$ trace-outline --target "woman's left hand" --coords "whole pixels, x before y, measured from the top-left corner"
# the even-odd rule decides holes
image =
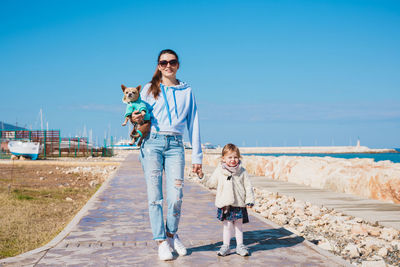
[[[192,167],[192,172],[197,174],[200,177],[198,178],[203,178],[204,175],[202,169],[202,164],[193,164]]]

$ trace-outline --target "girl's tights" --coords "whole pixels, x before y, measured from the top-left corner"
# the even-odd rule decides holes
[[[230,221],[224,220],[223,223],[223,244],[226,245],[230,245],[230,241],[232,234],[233,230],[235,233],[236,241],[237,245],[242,244],[243,244],[243,240],[242,223],[242,219],[239,219],[234,221]]]

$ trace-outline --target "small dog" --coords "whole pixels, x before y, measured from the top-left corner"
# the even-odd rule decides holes
[[[146,104],[140,99],[140,92],[141,86],[133,87],[126,87],[125,85],[121,85],[122,90],[124,94],[122,101],[127,104],[125,115],[125,119],[122,125],[124,127],[127,123],[129,119],[133,125],[133,128],[130,134],[131,139],[130,145],[133,145],[139,137],[138,147],[142,144],[143,139],[147,136],[150,131],[151,124],[150,121],[150,115],[148,112]],[[138,110],[143,116],[143,121],[139,123],[133,122],[132,117],[132,113],[136,113]]]

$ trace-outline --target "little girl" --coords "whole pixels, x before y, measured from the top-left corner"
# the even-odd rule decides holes
[[[233,144],[226,144],[222,151],[222,160],[206,183],[208,187],[217,189],[215,204],[218,209],[217,212],[217,218],[223,222],[223,244],[218,253],[219,256],[224,256],[230,253],[230,244],[231,234],[234,230],[237,244],[236,253],[242,256],[246,256],[250,255],[243,243],[243,239],[242,224],[249,222],[246,206],[250,207],[254,205],[254,197],[251,182],[245,169],[241,166],[240,157],[240,152],[237,146]]]

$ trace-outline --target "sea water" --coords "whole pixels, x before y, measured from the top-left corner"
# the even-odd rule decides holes
[[[304,153],[252,153],[250,154],[242,154],[245,155],[268,156],[293,156],[316,157],[324,157],[329,156],[327,157],[342,158],[350,159],[355,158],[371,158],[375,161],[381,161],[388,160],[394,163],[400,163],[400,153],[350,153],[336,154],[332,154]]]

